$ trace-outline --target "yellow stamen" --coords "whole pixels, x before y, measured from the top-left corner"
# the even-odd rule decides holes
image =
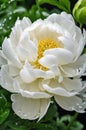
[[[38,62],[41,57],[42,59],[44,51],[49,49],[54,48],[62,47],[62,44],[57,42],[57,41],[54,40],[49,38],[44,39],[40,40],[39,39],[38,46],[38,55],[36,61],[31,63],[35,68],[41,69],[45,71],[49,69],[43,66]]]

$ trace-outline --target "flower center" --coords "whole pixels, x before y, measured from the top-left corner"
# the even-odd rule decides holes
[[[55,48],[62,47],[62,44],[57,42],[57,41],[54,40],[49,38],[44,39],[40,40],[39,39],[38,46],[38,55],[36,61],[31,63],[35,68],[41,69],[45,71],[49,69],[43,66],[39,63],[39,59],[43,57],[43,55],[44,51],[48,49]]]

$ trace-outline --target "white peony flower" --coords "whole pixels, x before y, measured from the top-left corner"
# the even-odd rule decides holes
[[[33,23],[31,23],[30,19],[25,17],[21,20],[18,19],[15,24],[9,37],[4,40],[2,45],[2,49],[0,52],[0,63],[1,67],[0,74],[0,83],[2,87],[13,93],[11,97],[13,103],[12,106],[13,109],[18,116],[25,119],[33,120],[39,118],[39,120],[45,115],[51,102],[51,97],[54,97],[55,101],[64,109],[71,111],[74,110],[78,112],[83,112],[86,107],[86,100],[84,100],[85,94],[83,90],[86,90],[86,84],[79,78],[83,75],[85,75],[86,63],[86,54],[81,55],[82,52],[85,45],[86,39],[86,34],[85,29],[82,33],[79,27],[76,26],[74,21],[71,15],[64,12],[60,14],[52,14],[44,20],[39,19]],[[84,94],[82,97],[82,91]]]

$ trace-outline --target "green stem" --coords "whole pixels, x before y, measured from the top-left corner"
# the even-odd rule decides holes
[[[80,23],[80,28],[82,29],[83,24]]]
[[[71,126],[75,120],[78,116],[79,114],[76,112],[74,116],[73,116],[66,129],[64,130],[69,130]]]

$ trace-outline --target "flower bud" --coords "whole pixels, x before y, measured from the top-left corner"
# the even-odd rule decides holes
[[[76,21],[82,24],[85,24],[86,22],[86,0],[78,0],[78,1],[75,5],[73,9],[73,15]]]

